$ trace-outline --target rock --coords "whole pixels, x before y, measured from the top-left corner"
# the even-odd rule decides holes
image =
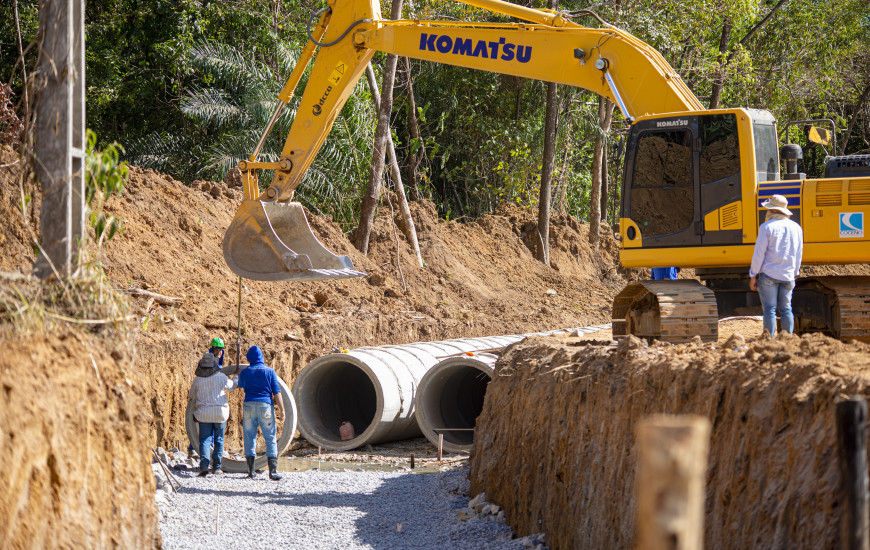
[[[624,354],[633,350],[637,350],[646,347],[646,343],[639,338],[633,335],[629,335],[626,337],[619,338],[617,346],[617,353]]]
[[[546,291],[546,295],[549,297],[553,297],[557,296],[557,291],[553,289],[547,289]]]
[[[398,298],[402,296],[401,292],[393,288],[387,288],[384,293],[385,297]]]
[[[469,501],[468,507],[476,509],[476,507],[481,506],[486,503],[486,497],[485,493],[480,493]]]
[[[373,273],[367,277],[368,283],[373,286],[382,286],[386,283],[386,278],[383,274],[377,273]]]
[[[321,292],[315,292],[313,298],[318,307],[322,307],[328,304],[328,296]]]
[[[209,193],[213,198],[217,199],[221,197],[222,193],[222,192],[221,188],[217,185],[212,185],[211,190],[210,188]]]
[[[736,350],[741,347],[745,345],[745,339],[742,334],[734,332],[723,344],[722,347],[726,349]]]
[[[235,167],[226,173],[224,180],[224,183],[230,188],[238,187],[242,187],[243,183],[243,179],[241,171],[238,167]]]
[[[476,512],[471,508],[465,508],[461,509],[457,509],[457,513],[460,521],[462,522],[477,518]]]
[[[500,509],[501,508],[497,505],[493,504],[488,504],[483,507],[483,514],[486,515],[497,515]]]

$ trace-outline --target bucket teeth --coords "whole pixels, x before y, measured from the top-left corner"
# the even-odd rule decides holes
[[[341,279],[364,276],[364,272],[355,270],[351,259],[344,255],[335,255],[324,247],[312,232],[301,204],[296,202],[283,203],[254,200],[244,200],[224,237],[223,248],[225,261],[233,272],[248,279],[268,281],[290,280],[295,281],[309,281],[327,279]]]

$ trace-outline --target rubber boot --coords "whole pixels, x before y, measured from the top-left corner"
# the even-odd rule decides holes
[[[269,471],[269,479],[276,481],[282,479],[282,476],[277,473],[277,463],[278,459],[269,457],[267,459]]]
[[[255,477],[254,465],[255,457],[246,457],[246,459],[248,470],[248,478],[255,478],[256,476]]]

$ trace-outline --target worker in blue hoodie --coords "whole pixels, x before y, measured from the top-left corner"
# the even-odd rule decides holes
[[[270,479],[279,481],[282,477],[277,473],[276,408],[278,420],[284,421],[284,414],[277,375],[273,369],[265,365],[263,353],[258,346],[252,346],[247,352],[246,357],[250,365],[238,374],[238,387],[244,391],[245,395],[243,407],[243,432],[244,448],[248,469],[248,477],[255,478],[254,467],[257,430],[259,426],[264,438]]]

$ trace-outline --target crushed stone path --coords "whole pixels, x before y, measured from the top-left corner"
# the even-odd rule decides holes
[[[184,487],[172,496],[159,525],[165,549],[266,548],[297,549],[425,549],[524,550],[523,539],[514,539],[510,527],[496,521],[477,519],[460,522],[456,510],[468,506],[467,466],[435,474],[419,474],[407,472],[320,471],[282,472],[283,479],[274,483],[263,473],[254,481],[241,474],[229,474],[200,478],[192,471],[173,472]]]

